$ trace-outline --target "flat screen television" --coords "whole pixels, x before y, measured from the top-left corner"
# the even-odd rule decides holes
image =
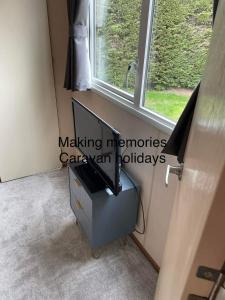
[[[100,185],[103,189],[104,185],[109,188],[116,196],[121,191],[120,178],[120,162],[119,158],[120,150],[119,143],[120,133],[100,118],[77,100],[73,98],[72,104],[74,121],[75,138],[77,145],[77,147],[87,159],[87,179],[89,174],[93,174],[92,179],[94,180],[99,177],[105,183]],[[98,185],[97,182],[92,184]],[[96,176],[94,175],[93,171],[95,172]]]

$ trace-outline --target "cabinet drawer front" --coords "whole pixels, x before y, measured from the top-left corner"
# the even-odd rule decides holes
[[[83,207],[81,203],[73,193],[72,191],[71,196],[71,207],[75,215],[78,220],[79,223],[86,234],[90,242],[91,241],[92,234],[91,236],[92,229],[91,231],[92,226],[91,222],[87,217],[85,214]]]
[[[78,200],[79,198],[79,201],[83,208],[84,212],[89,219],[90,221],[92,217],[92,201],[87,193],[82,186],[79,180],[74,175],[73,173],[72,175],[70,170],[70,187],[71,193],[73,193]]]

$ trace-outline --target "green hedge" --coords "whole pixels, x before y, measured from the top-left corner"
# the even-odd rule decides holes
[[[107,0],[107,6],[108,8],[106,13],[107,15],[105,26],[98,29],[96,34],[100,37],[102,36],[104,40],[104,46],[97,45],[98,56],[100,61],[98,71],[98,77],[116,86],[123,88],[125,80],[128,64],[136,60],[138,50],[137,48],[139,36],[139,23],[141,4],[141,0]],[[132,85],[134,85],[134,81],[133,79]],[[97,8],[97,14],[98,12],[98,6]]]
[[[211,33],[211,18],[212,5],[210,0],[190,0],[186,1],[178,0],[159,0],[155,10],[158,17],[155,19],[154,30],[152,45],[150,71],[150,86],[156,89],[160,89],[172,87],[194,88],[197,84],[201,77],[206,59]]]
[[[212,5],[211,0],[157,0],[155,7],[155,16],[153,26],[153,39],[151,42],[151,56],[147,86],[150,88],[161,90],[173,87],[194,88],[200,79],[206,59],[211,33],[211,17]],[[98,77],[116,86],[123,88],[128,64],[137,60],[137,48],[139,37],[139,23],[141,0],[109,0],[107,6],[107,17],[103,26],[96,30],[98,37],[103,37],[104,43],[101,47],[97,47],[98,51],[97,55],[103,61],[104,69],[99,59]],[[134,86],[134,75],[130,77],[130,87]]]

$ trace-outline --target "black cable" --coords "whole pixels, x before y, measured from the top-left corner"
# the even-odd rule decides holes
[[[124,169],[123,167],[124,174],[125,173],[130,181],[134,187],[136,191],[140,205],[141,205],[142,214],[143,224],[143,229],[144,230],[140,231],[137,229],[135,229],[135,233],[136,232],[139,234],[143,235],[145,232],[146,228],[145,221],[145,217],[143,204],[139,189],[138,189],[136,185],[132,179]]]
[[[121,155],[122,159],[124,154],[128,149],[130,147],[126,147],[123,151]]]

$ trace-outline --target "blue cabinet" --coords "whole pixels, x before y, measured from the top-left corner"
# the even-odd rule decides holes
[[[120,178],[122,189],[119,195],[115,196],[108,188],[91,194],[90,192],[76,171],[77,164],[71,164],[69,167],[69,175],[70,199],[71,207],[79,223],[86,235],[92,248],[95,248],[101,246],[114,240],[126,236],[134,231],[137,220],[139,201],[137,190],[131,181],[125,173],[121,170]]]

